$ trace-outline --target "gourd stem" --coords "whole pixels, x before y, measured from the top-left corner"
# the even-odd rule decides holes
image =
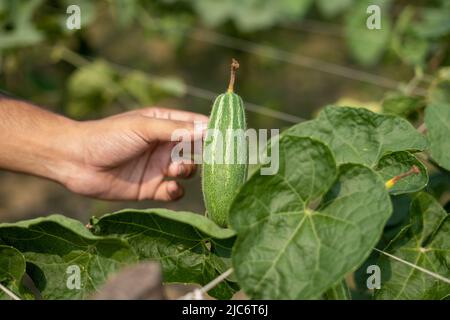
[[[231,71],[229,84],[227,92],[233,92],[234,90],[234,86],[236,75],[236,71],[239,67],[239,65],[238,61],[233,58],[232,60],[231,67]]]

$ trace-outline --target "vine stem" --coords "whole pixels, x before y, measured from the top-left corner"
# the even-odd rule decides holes
[[[414,72],[414,76],[406,85],[403,90],[404,94],[408,96],[411,96],[417,87],[419,83],[423,80],[424,75],[423,71],[421,67],[415,67]]]
[[[20,298],[7,288],[0,283],[0,289],[7,295],[12,299],[15,300],[21,300]]]
[[[234,91],[234,87],[236,76],[236,72],[239,67],[239,65],[238,61],[233,58],[232,59],[230,75],[230,79],[228,89],[227,91],[229,92],[233,92]]]
[[[433,277],[449,284],[450,284],[450,279],[421,267],[414,264],[398,257],[390,254],[384,251],[383,251],[376,248],[373,249],[393,259],[409,266]]]
[[[215,287],[223,281],[233,273],[233,268],[231,268],[226,271],[201,288],[193,291],[179,298],[178,300],[201,300],[206,293]]]

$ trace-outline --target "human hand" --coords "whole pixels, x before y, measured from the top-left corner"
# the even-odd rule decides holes
[[[194,121],[204,123],[208,121],[207,116],[188,112],[159,108],[145,108],[117,115],[99,120],[82,122],[77,123],[74,138],[75,142],[71,143],[71,166],[65,166],[71,170],[65,173],[65,177],[62,182],[67,188],[76,193],[102,199],[117,200],[138,200],[149,199],[167,201],[179,199],[183,194],[183,189],[178,182],[165,178],[189,178],[195,171],[195,165],[191,162],[175,163],[171,161],[171,151],[177,142],[170,141],[172,133],[177,129],[186,129],[194,135]]]

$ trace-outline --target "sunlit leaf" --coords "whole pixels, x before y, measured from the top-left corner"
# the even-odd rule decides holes
[[[223,273],[231,266],[230,259],[231,249],[234,242],[234,232],[229,229],[223,229],[204,216],[189,212],[177,212],[165,209],[150,209],[144,210],[126,209],[119,212],[107,215],[91,221],[96,235],[115,235],[127,240],[140,260],[157,260],[162,265],[164,281],[168,283],[194,283],[204,285]],[[237,289],[235,284],[225,281],[209,292],[213,296],[224,299],[229,299]]]
[[[58,215],[12,223],[6,223],[0,224],[0,242],[13,247],[22,253],[27,263],[27,272],[42,295],[46,299],[79,299],[86,298],[93,294],[106,279],[110,273],[115,272],[126,265],[136,262],[136,257],[126,242],[117,238],[94,236],[78,221]],[[77,268],[80,272],[80,289],[68,286],[71,267]]]
[[[408,151],[415,152],[426,148],[426,139],[405,119],[390,115],[380,115],[362,108],[337,107],[327,106],[316,119],[295,125],[286,131],[285,135],[312,137],[326,143],[334,153],[338,164],[347,163],[360,163],[368,166],[376,170],[381,170],[384,177],[399,175],[409,170],[413,164],[421,168],[420,175],[413,175],[403,178],[398,188],[391,189],[392,193],[407,192],[414,192],[426,185],[427,179],[426,170],[412,154],[395,154],[399,152]],[[380,161],[385,157],[381,166]]]

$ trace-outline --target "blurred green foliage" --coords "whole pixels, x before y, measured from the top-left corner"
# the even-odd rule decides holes
[[[32,17],[35,10],[41,5],[43,1],[4,1],[0,2],[0,15],[2,23],[2,28],[0,36],[0,49],[12,48],[24,46],[32,45],[41,41],[44,39],[44,35],[38,30],[32,22]]]
[[[120,88],[117,83],[118,79],[117,75],[112,67],[107,63],[101,60],[96,61],[80,68],[74,71],[68,82],[68,90],[69,100],[67,112],[74,117],[80,118],[88,116],[90,112],[98,113],[100,108],[105,105],[110,104],[113,100],[120,93]]]
[[[280,0],[276,1],[268,0],[249,0],[245,1],[239,0],[224,0],[222,1],[208,0],[193,1],[193,7],[204,23],[209,26],[216,27],[230,20],[234,22],[237,28],[242,31],[247,32],[263,29],[274,26],[279,23],[283,23],[297,20],[302,18],[314,2],[311,0]]]
[[[450,99],[450,67],[446,67],[439,70],[437,76],[432,83],[429,90],[429,97],[430,103],[437,104],[447,103]]]
[[[383,0],[282,0],[278,1],[264,0],[165,0],[155,1],[131,0],[106,0],[100,1],[76,0],[0,0],[0,86],[5,90],[36,102],[52,106],[57,110],[79,119],[97,117],[145,105],[171,102],[173,98],[183,98],[191,93],[183,79],[198,81],[200,89],[221,83],[221,89],[226,82],[226,64],[232,55],[243,60],[242,81],[237,84],[245,97],[269,108],[302,116],[310,115],[313,110],[348,95],[365,96],[368,105],[373,103],[372,95],[380,89],[349,83],[347,90],[338,80],[331,79],[325,88],[320,88],[321,80],[308,79],[297,94],[295,81],[299,81],[292,68],[283,68],[270,59],[243,52],[239,48],[248,41],[271,45],[274,50],[290,50],[315,57],[318,51],[321,59],[344,65],[352,64],[358,68],[376,73],[381,69],[387,71],[387,77],[398,78],[407,86],[411,73],[431,73],[449,62],[450,6],[446,0],[421,1]],[[409,115],[421,106],[412,95],[415,86],[388,93],[383,105],[384,112]],[[373,3],[381,7],[381,30],[370,30],[366,27],[367,7]],[[66,28],[67,7],[73,4],[81,7],[81,30],[70,30]],[[207,29],[219,32],[219,38],[210,42],[192,41],[199,32]],[[266,117],[255,116],[252,121],[265,127],[273,122]],[[259,76],[265,73],[273,74],[275,69],[277,80]],[[308,103],[308,110],[297,108],[296,103]],[[330,91],[329,97],[320,94],[324,89]],[[221,39],[222,34],[239,40]],[[206,105],[198,111],[208,112]],[[287,90],[288,94],[281,94],[280,90]],[[305,71],[304,79],[310,75]],[[279,86],[271,86],[275,81]]]
[[[351,9],[346,18],[345,26],[346,38],[351,51],[357,61],[364,65],[372,65],[378,61],[385,50],[388,42],[391,31],[391,24],[388,13],[391,1],[387,0],[379,0],[375,1],[371,0],[360,0]],[[375,31],[364,27],[368,16],[366,9],[368,6],[375,4],[381,8],[381,29]]]

